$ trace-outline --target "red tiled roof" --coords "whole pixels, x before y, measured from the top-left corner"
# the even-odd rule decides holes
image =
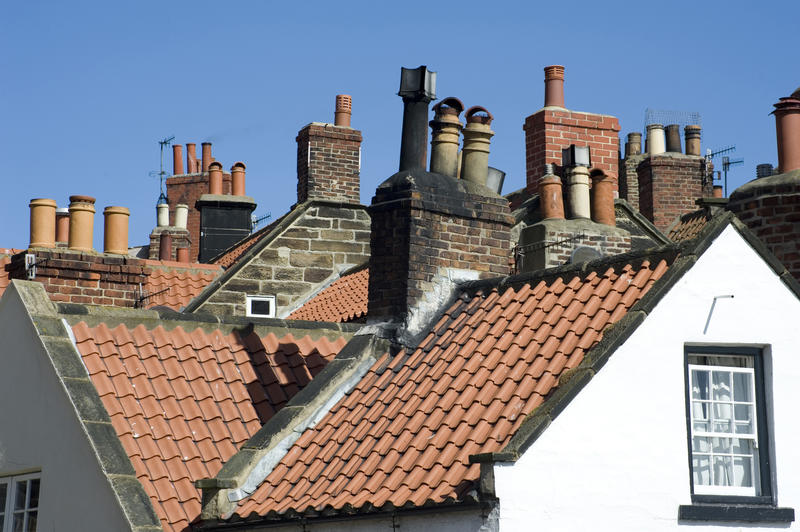
[[[414,505],[464,499],[479,476],[479,465],[468,463],[471,454],[501,451],[529,414],[542,404],[566,372],[578,366],[609,325],[619,321],[669,267],[666,259],[654,264],[618,265],[600,273],[575,272],[574,276],[505,288],[492,288],[456,300],[415,351],[383,355],[354,387],[314,426],[304,432],[251,496],[240,501],[236,513],[241,516],[328,509]]]
[[[286,215],[280,217],[267,226],[245,238],[229,250],[214,260],[214,264],[227,268],[234,264],[239,258],[264,237],[268,235],[277,224],[281,222]]]
[[[224,270],[219,266],[210,264],[188,264],[170,261],[145,260],[147,266],[145,272],[148,276],[143,288],[147,294],[154,294],[145,299],[144,307],[163,306],[178,310],[185,306],[195,297]]]
[[[288,319],[335,322],[349,322],[364,317],[367,313],[369,273],[368,267],[363,267],[338,279],[288,316]]]
[[[668,232],[668,238],[675,242],[679,242],[689,240],[695,238],[703,230],[710,218],[708,211],[704,208],[696,211],[682,215]]]
[[[290,333],[278,339],[272,332],[262,339],[254,332],[242,339],[237,333],[224,334],[218,330],[206,332],[199,328],[188,332],[179,326],[169,331],[160,326],[148,330],[143,324],[131,329],[122,324],[112,329],[103,324],[92,328],[82,321],[73,327],[78,349],[124,448],[132,462],[138,478],[149,496],[165,530],[184,531],[200,514],[200,494],[193,484],[197,479],[213,477],[245,441],[333,358],[345,343],[344,337],[332,343],[325,338],[313,342],[308,336],[296,340]]]

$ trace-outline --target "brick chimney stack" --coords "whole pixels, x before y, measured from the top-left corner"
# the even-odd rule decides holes
[[[338,95],[336,111],[337,121],[343,125],[314,122],[301,129],[296,138],[297,144],[298,204],[311,200],[325,200],[349,203],[360,203],[360,148],[362,140],[361,132],[350,127],[349,120],[351,101]]]

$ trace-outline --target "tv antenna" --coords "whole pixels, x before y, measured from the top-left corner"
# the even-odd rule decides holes
[[[161,203],[162,198],[166,200],[166,196],[164,192],[164,178],[167,174],[164,170],[164,152],[168,149],[175,137],[174,135],[163,139],[157,142],[160,146],[160,169],[158,172],[152,171],[148,174],[152,177],[158,176],[160,181],[160,190],[159,203]]]
[[[727,198],[728,192],[727,177],[728,169],[732,166],[745,163],[743,159],[738,159],[732,160],[727,156],[722,156],[722,164],[724,179],[724,193]],[[707,150],[706,157],[707,161],[711,161],[714,157],[735,151],[737,146],[732,145],[721,149],[713,151],[710,149]]]

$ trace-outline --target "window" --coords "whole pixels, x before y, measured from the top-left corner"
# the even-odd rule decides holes
[[[252,296],[248,295],[246,298],[246,316],[251,317],[275,317],[275,296]]]
[[[679,519],[713,521],[789,522],[794,521],[794,510],[790,508],[777,508],[774,493],[774,476],[769,429],[767,391],[769,383],[765,381],[764,356],[760,348],[737,346],[713,346],[691,347],[685,348],[687,393],[686,398],[687,425],[692,505],[679,507]]]
[[[24,475],[20,475],[9,477],[0,477],[0,532],[32,532],[36,530],[38,512],[40,480],[39,473]]]

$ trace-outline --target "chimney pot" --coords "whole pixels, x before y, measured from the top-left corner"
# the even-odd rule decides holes
[[[231,168],[232,194],[234,196],[245,196],[245,173],[246,167],[243,162],[235,162]]]
[[[189,256],[189,247],[181,247],[176,249],[176,253],[177,257],[177,261],[183,263],[190,263]]]
[[[175,210],[175,218],[174,223],[177,228],[182,229],[187,229],[188,214],[188,204],[177,204]]]
[[[567,185],[568,187],[568,203],[570,207],[570,219],[578,218],[591,219],[590,208],[589,177],[589,169],[584,166],[576,166],[568,169]]]
[[[213,159],[211,152],[211,142],[203,142],[201,146],[202,150],[202,172],[208,172],[210,164],[212,163]]]
[[[688,125],[684,127],[685,147],[685,151],[686,155],[701,156],[701,126],[697,125]]]
[[[167,232],[163,232],[160,236],[159,247],[159,260],[165,261],[166,260],[172,260],[172,235]]]
[[[657,155],[666,152],[666,145],[664,129],[662,124],[648,124],[647,129],[648,155]]]
[[[553,168],[552,164],[545,164],[545,174],[539,181],[539,192],[542,215],[542,219],[565,219],[562,184],[561,179],[557,176],[553,174]]]
[[[564,74],[565,68],[561,65],[553,65],[544,67],[545,79],[545,92],[544,107],[559,107],[564,108]]]
[[[96,200],[93,197],[81,195],[72,195],[70,198],[69,214],[70,212],[69,236],[68,247],[73,250],[80,251],[92,251],[93,235],[93,228],[95,209],[94,205]]]
[[[51,199],[37,198],[39,199],[32,199],[29,204],[30,212],[30,243],[29,247],[51,248],[55,247],[56,228],[56,201]]]
[[[350,95],[341,94],[336,96],[335,103],[335,125],[341,127],[350,127],[351,122],[352,104],[352,99]]]
[[[69,208],[56,208],[56,243],[67,243],[69,236]]]
[[[778,169],[780,173],[786,173],[800,168],[800,89],[788,97],[780,98],[779,102],[774,105],[775,109],[773,113],[776,121],[776,131],[778,154]]]
[[[680,132],[680,126],[677,124],[671,124],[666,126],[665,130],[666,138],[666,151],[674,153],[682,153],[681,145]]]
[[[165,227],[169,226],[169,207],[168,203],[161,203],[161,202],[156,205],[157,211],[157,227]]]
[[[472,106],[465,114],[467,124],[463,130],[464,143],[462,153],[463,158],[461,172],[461,179],[486,186],[488,175],[488,164],[490,140],[494,133],[489,127],[494,117],[485,108],[478,106]]]
[[[642,134],[638,132],[633,132],[628,134],[627,138],[626,149],[626,158],[633,155],[641,155],[641,146]]]
[[[610,226],[616,226],[615,220],[613,180],[609,177],[600,169],[593,169],[590,174],[592,180],[591,201],[592,220],[598,223]]]
[[[724,197],[723,190],[723,186],[721,185],[714,185],[713,188],[713,197],[716,198],[722,198]]]
[[[429,124],[432,130],[430,171],[455,178],[458,177],[459,161],[459,134],[463,127],[459,117],[464,108],[463,104],[459,99],[449,96],[433,107],[435,113],[434,118]]]
[[[177,175],[184,174],[183,159],[183,154],[182,152],[183,148],[181,144],[176,144],[172,146],[173,150],[173,175]]]
[[[104,252],[114,254],[127,255],[128,251],[128,225],[130,212],[127,208],[116,206],[109,206],[104,209]]]
[[[216,161],[212,163],[207,169],[209,173],[209,194],[216,195],[223,195],[223,187],[222,164]]]
[[[401,85],[398,94],[403,98],[404,106],[400,159],[399,170],[424,170],[427,165],[427,139],[428,105],[431,100],[435,99],[436,73],[428,70],[426,66],[421,66],[416,69],[401,68]]]
[[[198,172],[197,166],[196,147],[195,143],[186,143],[186,157],[187,173],[192,174]]]

